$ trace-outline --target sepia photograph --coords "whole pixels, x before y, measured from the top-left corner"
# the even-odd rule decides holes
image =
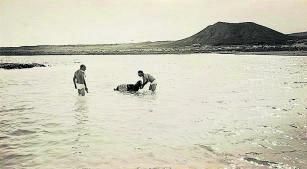
[[[307,0],[0,0],[0,169],[273,169],[307,169]]]

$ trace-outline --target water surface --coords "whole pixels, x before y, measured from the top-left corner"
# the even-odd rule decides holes
[[[0,70],[0,168],[71,168],[75,169],[122,168],[232,168],[240,167],[245,168],[273,167],[286,168],[304,168],[307,163],[307,57],[258,56],[203,54],[192,55],[92,56],[18,56],[0,57],[0,62],[41,63],[49,65],[49,67],[18,70]],[[158,79],[158,91],[154,94],[144,89],[135,94],[129,94],[114,92],[113,88],[122,83],[135,83],[138,79],[136,72],[140,69],[150,73]],[[79,97],[73,87],[72,76],[81,63],[87,65],[87,81],[90,93],[83,97]]]

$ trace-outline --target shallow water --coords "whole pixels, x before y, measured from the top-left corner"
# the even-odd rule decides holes
[[[307,57],[257,56],[205,54],[195,54],[191,55],[109,56],[20,56],[0,57],[0,62],[43,63],[50,67],[19,70],[0,70],[0,168],[66,168],[81,169],[116,168],[261,168],[277,167],[282,168],[304,168],[307,163]],[[113,88],[122,83],[134,83],[138,80],[137,72],[140,68],[158,78],[158,88],[156,94],[143,90],[135,94],[114,92]],[[79,97],[73,86],[72,77],[81,62],[87,65],[87,81],[90,92],[84,97]]]

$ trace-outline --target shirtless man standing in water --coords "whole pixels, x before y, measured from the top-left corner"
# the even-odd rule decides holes
[[[143,82],[141,88],[143,88],[148,82],[150,83],[149,90],[153,91],[154,92],[156,90],[157,84],[156,80],[151,74],[145,73],[141,70],[138,71],[138,76],[142,78],[143,78]]]
[[[85,90],[88,94],[88,90],[85,79],[85,74],[86,66],[82,64],[81,66],[80,64],[80,69],[75,72],[74,75],[73,80],[75,88],[76,89],[78,89],[78,94],[82,96],[85,96]]]

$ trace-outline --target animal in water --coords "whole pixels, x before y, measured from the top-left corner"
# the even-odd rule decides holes
[[[135,92],[139,90],[142,86],[142,81],[140,80],[135,83],[137,84],[124,84],[118,85],[115,89],[114,87],[114,91],[129,92]]]

